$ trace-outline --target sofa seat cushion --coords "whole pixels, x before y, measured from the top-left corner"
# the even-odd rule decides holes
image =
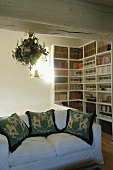
[[[87,150],[88,148],[92,148],[94,147],[90,145],[86,143],[86,142],[79,138],[73,135],[64,133],[59,133],[57,134],[52,134],[47,137],[48,141],[49,140],[53,147],[55,149],[58,156],[63,156],[63,155],[79,151],[79,152],[83,150]]]
[[[52,147],[52,146],[48,140],[44,137],[30,137],[32,138],[27,138],[13,153],[10,153],[9,158],[9,165],[12,166],[13,166],[26,163],[35,161],[45,159],[56,157],[56,152]]]

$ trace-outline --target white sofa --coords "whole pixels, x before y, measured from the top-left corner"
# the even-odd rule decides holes
[[[64,133],[52,134],[47,137],[48,138],[42,137],[32,137],[25,139],[22,143],[13,153],[9,152],[8,143],[7,139],[4,135],[0,135],[0,170],[44,170],[59,169],[59,168],[68,166],[74,164],[80,164],[84,162],[90,161],[95,162],[101,164],[103,163],[102,149],[101,146],[101,126],[95,123],[93,125],[93,142],[92,146],[88,144],[81,139],[75,136],[68,134]],[[66,124],[66,110],[56,110],[55,113],[56,123],[59,129],[65,128]],[[25,115],[20,115],[20,116],[26,123],[29,126],[27,115],[23,114]]]

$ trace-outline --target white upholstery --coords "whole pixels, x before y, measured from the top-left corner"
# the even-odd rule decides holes
[[[64,128],[65,128],[66,124],[67,112],[67,110],[61,110],[57,109],[56,111],[55,109],[55,122],[57,126],[60,130]]]
[[[103,162],[102,147],[102,143],[101,132],[101,128],[99,124],[94,123],[93,126],[93,145],[95,146],[94,153],[95,161],[99,163],[99,162]]]
[[[25,114],[21,115],[19,115],[21,119],[25,122],[28,127],[29,127],[29,125],[28,116]]]
[[[91,146],[79,138],[78,138],[75,136],[68,134],[64,133],[60,133],[58,134],[52,134],[47,138],[51,143],[54,149],[55,149],[58,156],[63,156],[63,155],[75,152],[81,151],[86,149],[87,150],[89,148],[91,148]]]
[[[64,167],[74,164],[79,164],[89,160],[93,159],[93,151],[92,149],[88,149],[86,153],[86,150],[78,152],[75,152],[71,154],[67,154],[63,156],[61,156],[53,157],[52,159],[48,159],[32,162],[31,162],[17,166],[10,167],[10,170],[56,170],[63,169],[60,167]],[[64,169],[66,169],[65,167]]]
[[[26,141],[21,144],[23,145],[21,145],[12,153],[10,153],[9,158],[9,165],[12,166],[26,163],[44,159],[52,158],[56,156],[56,153],[49,142],[45,137],[38,137],[33,139],[33,136],[32,139],[31,137],[29,141],[29,138],[25,140]]]
[[[3,135],[0,135],[0,170],[9,170],[9,166],[8,161],[9,150],[7,138]]]

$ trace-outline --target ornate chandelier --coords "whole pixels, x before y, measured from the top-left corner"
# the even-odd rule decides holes
[[[37,39],[33,33],[29,33],[29,35],[28,39],[21,40],[21,45],[18,45],[18,41],[17,44],[17,48],[16,46],[15,51],[11,51],[13,52],[12,56],[16,62],[18,62],[25,66],[29,66],[30,70],[32,66],[36,64],[38,59],[41,57],[42,60],[46,61],[46,57],[48,54],[48,53],[45,48],[45,45],[41,46],[38,42],[38,37]]]

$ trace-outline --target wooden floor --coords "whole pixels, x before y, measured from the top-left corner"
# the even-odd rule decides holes
[[[102,133],[102,149],[104,160],[104,164],[102,165],[98,165],[102,168],[104,169],[102,170],[113,170],[113,146],[112,137],[109,135],[105,133]]]

